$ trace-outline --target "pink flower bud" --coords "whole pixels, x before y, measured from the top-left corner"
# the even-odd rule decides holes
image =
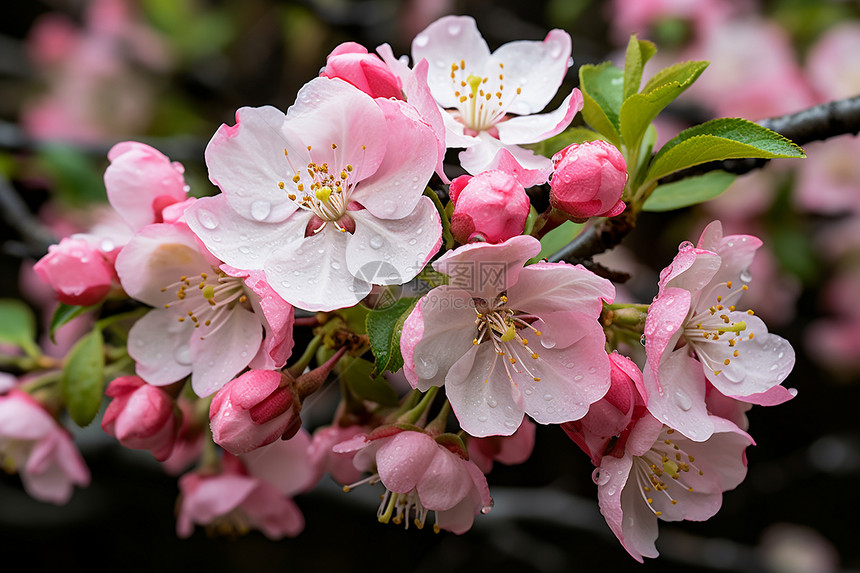
[[[625,160],[617,148],[604,141],[599,140],[580,144],[572,144],[554,155],[552,159],[554,170],[550,183],[551,187],[550,202],[553,207],[577,219],[599,216],[612,217],[620,214],[626,208],[621,196],[627,180],[627,169]]]
[[[53,288],[59,301],[65,304],[87,306],[100,302],[110,292],[115,272],[102,253],[84,240],[66,237],[57,245],[50,245],[48,253],[34,265],[34,270],[42,280]]]
[[[591,405],[586,416],[577,421],[561,424],[562,428],[568,435],[591,459],[594,464],[599,466],[604,455],[617,454],[616,458],[623,455],[627,431],[633,421],[645,414],[646,393],[642,375],[637,366],[628,358],[615,352],[609,355],[611,368],[611,386],[604,397]]]
[[[171,396],[160,388],[148,384],[136,376],[123,376],[112,381],[105,392],[107,396],[114,398],[106,409],[102,423],[103,430],[118,439],[127,448],[149,450],[158,461],[165,461],[172,453],[177,433],[181,423],[181,416]]]
[[[450,196],[455,205],[451,223],[451,230],[456,240],[464,244],[481,235],[488,243],[499,243],[522,233],[531,206],[524,188],[517,179],[503,171],[493,170],[482,172],[473,177],[466,175],[456,178],[451,184],[449,190]]]
[[[281,387],[282,376],[280,372],[268,370],[251,370],[226,384],[215,396],[210,407],[209,418],[214,441],[233,455],[244,454],[271,443],[282,437],[291,438],[302,424],[299,414],[301,406],[290,385]]]
[[[383,61],[378,56],[369,54],[366,48],[354,42],[345,42],[336,47],[327,57],[327,63],[320,75],[329,78],[338,78],[344,80],[373,97],[392,98],[403,99],[400,81]]]

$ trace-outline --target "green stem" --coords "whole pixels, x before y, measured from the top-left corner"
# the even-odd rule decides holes
[[[442,235],[445,242],[446,251],[452,249],[454,244],[454,238],[450,229],[450,222],[445,211],[445,209],[436,193],[428,187],[424,190],[424,195],[429,197],[433,202],[440,216],[442,227]]]
[[[96,328],[103,330],[112,325],[123,320],[142,317],[151,309],[145,308],[140,308],[128,312],[119,314],[101,319],[96,324]]]
[[[631,308],[647,313],[649,309],[650,305],[649,304],[627,303],[614,303],[612,304],[604,304],[604,309],[613,310],[617,310]]]
[[[303,354],[298,360],[298,361],[288,368],[289,373],[296,379],[305,369],[313,359],[316,353],[318,348],[322,342],[324,334],[320,333],[315,336],[309,343]]]
[[[424,416],[438,393],[439,387],[433,386],[427,391],[415,407],[400,416],[397,420],[398,423],[402,423],[416,425],[419,420]]]
[[[445,432],[449,415],[451,411],[450,401],[446,398],[439,413],[424,429],[432,436],[437,436]]]

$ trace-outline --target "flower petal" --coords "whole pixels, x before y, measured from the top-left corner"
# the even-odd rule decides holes
[[[224,311],[230,313],[219,326],[209,333],[207,325],[196,329],[191,333],[190,350],[192,365],[192,387],[198,396],[205,397],[217,391],[248,365],[251,360],[258,352],[262,339],[263,330],[261,324],[260,317],[240,306],[236,306],[232,310]]]
[[[500,63],[504,65],[505,86],[512,90],[519,88],[520,92],[507,109],[509,113],[524,115],[540,112],[552,99],[560,86],[568,70],[571,51],[571,39],[568,33],[558,29],[550,31],[542,42],[534,41],[517,41],[504,44],[491,55],[486,65],[486,70],[496,72]]]
[[[416,487],[433,461],[440,447],[430,436],[422,432],[410,431],[404,431],[395,435],[382,444],[377,451],[376,458],[377,471],[385,487],[393,493],[408,493]]]
[[[431,72],[428,77],[428,82],[434,98],[444,108],[455,108],[459,102],[454,93],[455,89],[450,77],[452,63],[460,65],[461,61],[465,62],[465,68],[470,73],[481,75],[490,56],[489,48],[478,30],[474,19],[468,16],[447,16],[437,20],[416,36],[412,43],[412,60],[416,63],[425,58],[430,64]]]
[[[449,369],[445,383],[447,396],[462,429],[476,438],[492,435],[512,435],[523,421],[522,396],[508,374],[509,363],[506,358],[498,355],[491,344],[485,343],[472,348]]]
[[[408,282],[421,271],[426,263],[438,250],[441,245],[442,229],[441,222],[436,208],[428,197],[421,197],[415,209],[405,217],[395,220],[379,219],[368,211],[361,210],[350,212],[356,224],[355,230],[346,246],[346,263],[350,273],[371,284],[396,285]]]
[[[602,301],[613,302],[615,295],[615,289],[611,282],[598,276],[579,265],[575,266],[565,263],[547,263],[541,262],[525,267],[521,272],[516,282],[507,289],[511,307],[539,316],[560,311],[573,310],[597,318],[602,310]]]
[[[274,224],[255,221],[240,216],[229,206],[225,193],[214,197],[208,197],[197,200],[185,213],[186,222],[193,231],[203,242],[208,250],[225,263],[238,269],[261,269],[268,254],[277,249],[293,247],[303,240],[305,231],[312,215],[309,211],[301,210],[280,223]]]
[[[195,329],[191,321],[178,322],[176,312],[164,309],[155,309],[146,314],[135,323],[129,331],[128,350],[130,356],[135,360],[137,374],[149,383],[157,386],[166,385],[177,381],[190,374],[192,369],[190,359],[186,357],[190,337]]]
[[[353,306],[363,299],[371,290],[370,283],[352,274],[347,267],[348,233],[338,231],[329,224],[321,231],[273,252],[267,260],[264,269],[270,285],[282,298],[296,307],[313,311],[326,311]]]
[[[700,363],[687,355],[687,351],[682,348],[672,352],[661,360],[659,386],[653,368],[649,368],[647,362],[644,374],[644,381],[648,394],[648,409],[654,417],[693,440],[698,441],[707,440],[713,432],[712,417],[708,416],[705,405],[705,381]]]
[[[507,121],[496,123],[500,141],[507,144],[525,145],[545,140],[561,132],[569,126],[575,116],[583,107],[583,96],[579,89],[574,88],[557,109],[548,113],[514,117]]]
[[[417,492],[422,505],[429,510],[442,511],[450,509],[466,498],[473,486],[470,476],[464,466],[466,462],[450,451],[438,446],[436,453],[417,485]]]
[[[506,144],[484,132],[479,132],[478,141],[459,154],[460,165],[469,173],[475,175],[490,168],[500,162],[495,158],[501,150],[507,150],[524,169],[546,173],[547,179],[552,171],[552,163],[550,159],[536,154],[532,151],[516,145]]]

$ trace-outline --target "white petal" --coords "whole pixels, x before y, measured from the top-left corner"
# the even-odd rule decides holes
[[[209,334],[207,326],[198,327],[192,332],[190,346],[192,362],[192,386],[197,396],[204,397],[215,392],[245,368],[258,351],[261,343],[263,330],[260,318],[252,312],[238,306],[230,311],[225,323]]]
[[[496,159],[496,155],[500,150],[505,149],[510,152],[519,164],[525,169],[545,171],[548,177],[552,170],[552,163],[550,159],[535,154],[530,150],[514,145],[506,144],[482,131],[479,135],[479,142],[459,154],[459,158],[462,166],[468,173],[475,175],[487,169]]]
[[[431,200],[422,196],[414,211],[401,219],[394,220],[378,219],[366,210],[350,212],[356,224],[354,233],[348,241],[346,249],[346,262],[350,273],[371,284],[396,285],[408,282],[421,271],[426,263],[438,250],[441,244],[442,228],[438,213]]]
[[[192,322],[187,319],[182,322],[178,322],[178,312],[167,309],[156,309],[148,313],[136,322],[129,331],[128,349],[129,355],[136,361],[136,374],[152,385],[165,385],[178,381],[191,373],[191,365],[189,339],[195,329]]]
[[[583,97],[579,89],[574,89],[557,109],[551,112],[544,114],[514,117],[509,120],[496,124],[500,140],[504,143],[521,145],[539,142],[558,134],[569,126],[576,113],[582,109],[583,103]]]

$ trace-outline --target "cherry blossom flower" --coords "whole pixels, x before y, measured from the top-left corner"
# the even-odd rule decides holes
[[[746,476],[746,447],[754,444],[752,438],[726,419],[712,417],[713,433],[706,442],[694,442],[675,432],[651,416],[645,416],[637,422],[630,434],[623,457],[605,456],[593,475],[598,491],[600,510],[613,532],[631,556],[642,563],[644,557],[658,557],[654,543],[658,534],[658,521],[703,521],[713,516],[722,505],[722,492],[735,488]]]
[[[331,310],[354,305],[370,292],[372,284],[400,284],[412,279],[441,245],[441,222],[431,199],[421,196],[438,160],[436,136],[410,105],[397,100],[374,99],[340,79],[314,78],[300,90],[296,104],[285,114],[272,107],[238,109],[236,126],[222,126],[207,147],[206,157],[211,179],[223,190],[219,196],[199,200],[185,212],[188,224],[214,254],[231,267],[263,271],[273,289],[288,302],[307,310]]]
[[[467,446],[470,461],[474,462],[484,474],[490,473],[495,461],[506,465],[515,465],[524,463],[530,458],[535,444],[536,425],[526,417],[516,432],[510,436],[490,436],[483,438],[472,437],[468,439]]]
[[[28,394],[14,388],[0,398],[0,456],[6,468],[18,471],[26,491],[37,500],[62,505],[68,502],[73,492],[73,486],[86,487],[90,482],[89,471],[67,431],[40,405]]]
[[[355,425],[342,426],[336,424],[315,430],[313,435],[311,449],[311,457],[320,477],[326,472],[338,483],[344,485],[356,482],[360,477],[363,471],[356,468],[353,462],[354,452],[341,453],[333,451],[333,446],[346,441],[360,434],[365,434],[369,431],[368,427]]]
[[[57,299],[64,304],[88,306],[102,301],[109,293],[115,281],[115,275],[112,265],[97,248],[92,247],[88,242],[79,238],[65,237],[56,245],[50,245],[48,253],[34,264],[33,269],[39,277],[55,291]]]
[[[148,384],[138,376],[123,376],[113,380],[105,391],[106,395],[113,398],[106,410],[101,424],[104,431],[118,439],[123,446],[133,449],[148,449],[158,461],[165,461],[171,454],[181,422],[181,415],[172,398],[161,389]]]
[[[378,56],[370,54],[366,48],[354,42],[345,42],[336,47],[326,58],[326,65],[320,75],[324,77],[343,79],[372,97],[394,98],[401,99],[402,93],[400,80],[384,62]]]
[[[523,263],[540,252],[540,242],[529,236],[518,236],[496,245],[483,243],[469,244],[447,253],[432,264],[435,270],[450,275],[450,284],[437,287],[421,299],[404,324],[401,341],[405,375],[412,386],[422,391],[445,384],[447,396],[463,430],[474,436],[510,435],[520,426],[525,412],[542,425],[581,419],[591,404],[603,396],[609,387],[609,360],[604,349],[605,335],[597,320],[602,310],[602,301],[610,302],[616,293],[611,283],[578,266],[561,263],[538,263],[523,268]]]
[[[570,64],[571,40],[567,33],[559,29],[551,30],[543,41],[519,41],[505,44],[491,54],[473,19],[467,16],[447,16],[438,20],[416,36],[412,43],[412,58],[415,63],[425,58],[430,64],[429,87],[440,107],[452,113],[443,115],[447,129],[447,147],[468,147],[460,156],[461,164],[468,173],[475,174],[487,169],[501,151],[512,154],[524,168],[542,171],[545,181],[551,170],[551,161],[519,146],[544,140],[563,131],[583,105],[582,93],[576,88],[571,92],[556,111],[536,116],[551,100],[560,86]]]
[[[785,379],[794,366],[794,350],[786,340],[768,332],[765,323],[750,310],[740,311],[737,305],[752,278],[748,270],[756,250],[762,245],[760,239],[745,235],[722,236],[720,221],[714,221],[704,231],[696,248],[688,242],[681,245],[673,263],[661,272],[658,295],[651,304],[645,326],[647,362],[644,371],[649,411],[655,416],[691,439],[702,441],[710,436],[712,429],[705,405],[705,379],[724,395],[750,403],[773,404],[775,399],[788,399],[787,390],[771,390]]]
[[[487,513],[492,506],[486,479],[480,469],[473,463],[444,446],[422,431],[401,430],[394,427],[387,427],[368,434],[359,435],[334,447],[335,453],[355,452],[354,462],[355,468],[374,474],[358,483],[374,483],[381,481],[386,488],[378,512],[379,521],[386,523],[392,521],[398,525],[402,523],[408,528],[411,520],[419,529],[424,527],[429,513],[435,511],[434,531],[444,529],[461,535],[471,528],[475,515],[480,512]],[[345,487],[346,491],[359,484]]]
[[[177,534],[181,537],[190,537],[196,524],[204,525],[212,532],[224,534],[242,534],[256,528],[272,540],[297,536],[304,529],[304,519],[298,507],[290,498],[297,493],[307,490],[311,485],[308,480],[310,463],[308,455],[309,437],[303,430],[293,440],[277,442],[254,452],[254,458],[237,457],[224,453],[221,473],[201,470],[184,475],[178,480],[181,493],[177,523]]]
[[[254,368],[281,368],[292,350],[293,308],[270,289],[258,272],[243,273],[224,265],[202,249],[194,234],[184,224],[153,224],[141,229],[123,250],[117,260],[117,270],[124,288],[129,296],[156,307],[135,323],[129,333],[129,354],[137,363],[137,374],[152,385],[163,385],[178,381],[191,374],[192,387],[199,396],[206,396],[216,391],[247,366]]]
[[[553,207],[564,212],[574,219],[585,219],[596,216],[611,217],[619,215],[627,207],[621,198],[628,177],[626,163],[618,148],[607,142],[599,140],[578,144],[573,144],[561,150],[552,157],[553,169],[551,184],[550,202]]]
[[[523,185],[513,176],[501,170],[483,171],[475,176],[464,175],[455,179],[449,187],[449,195],[455,206],[451,218],[451,231],[457,241],[464,244],[479,235],[488,243],[498,243],[518,235],[522,234],[531,205]]]

